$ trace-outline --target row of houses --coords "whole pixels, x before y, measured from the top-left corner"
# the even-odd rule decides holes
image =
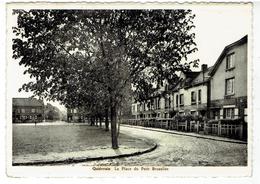
[[[240,118],[247,122],[247,55],[248,39],[246,35],[243,38],[225,47],[214,65],[214,66],[209,67],[205,64],[201,65],[201,70],[197,72],[192,71],[190,72],[182,72],[179,77],[179,81],[175,85],[167,84],[163,85],[156,94],[151,95],[151,98],[141,102],[132,103],[132,113],[137,121],[138,119],[161,118],[172,118],[175,114],[184,115],[191,114],[217,120],[220,119],[235,119]]]

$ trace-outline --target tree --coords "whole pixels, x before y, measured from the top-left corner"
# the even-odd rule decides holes
[[[102,102],[106,108],[106,112],[110,111],[112,147],[118,149],[117,130],[117,124],[118,108],[125,97],[124,89],[131,84],[137,93],[137,99],[146,98],[154,89],[154,83],[157,87],[166,80],[174,83],[177,79],[176,71],[188,71],[191,64],[197,65],[197,61],[188,61],[188,55],[196,51],[196,45],[194,41],[195,35],[192,31],[194,27],[193,22],[194,16],[190,10],[72,10],[17,10],[13,12],[17,15],[17,26],[12,29],[16,36],[13,42],[13,58],[20,59],[19,64],[27,67],[26,73],[36,80],[23,85],[21,89],[34,91],[34,95],[45,97],[50,100],[57,100],[69,107],[90,107],[95,99]]]

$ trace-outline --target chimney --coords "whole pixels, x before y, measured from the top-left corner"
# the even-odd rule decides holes
[[[207,64],[203,64],[201,65],[201,69],[203,76],[203,83],[205,80],[205,73],[207,69]]]
[[[207,64],[202,64],[201,67],[201,71],[204,72],[207,70]]]

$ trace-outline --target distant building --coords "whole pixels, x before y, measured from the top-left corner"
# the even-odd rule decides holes
[[[50,103],[46,103],[48,104],[44,106],[44,112],[45,120],[48,121],[57,121],[62,119],[62,114],[60,110],[56,107],[50,104]]]
[[[85,122],[87,120],[88,116],[88,115],[84,110],[77,108],[67,108],[67,121],[70,122]]]
[[[42,122],[44,118],[44,105],[43,101],[35,99],[36,98],[13,98],[12,101],[12,115],[13,123],[27,123]]]

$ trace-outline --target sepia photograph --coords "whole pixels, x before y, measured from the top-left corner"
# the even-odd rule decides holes
[[[252,119],[251,65],[252,3],[210,3],[162,4],[158,6],[152,3],[145,4],[133,3],[126,7],[126,3],[119,4],[61,3],[7,3],[7,100],[7,168],[11,176],[31,176],[33,172],[25,174],[28,169],[35,170],[45,168],[53,168],[56,172],[51,174],[47,172],[45,176],[55,176],[60,174],[54,168],[89,168],[84,173],[96,175],[119,172],[125,175],[134,177],[132,172],[152,175],[183,176],[190,175],[185,169],[195,172],[194,168],[203,170],[198,175],[206,175],[210,171],[212,176],[233,175],[239,176],[250,175],[251,161]],[[16,175],[14,170],[19,171]]]

